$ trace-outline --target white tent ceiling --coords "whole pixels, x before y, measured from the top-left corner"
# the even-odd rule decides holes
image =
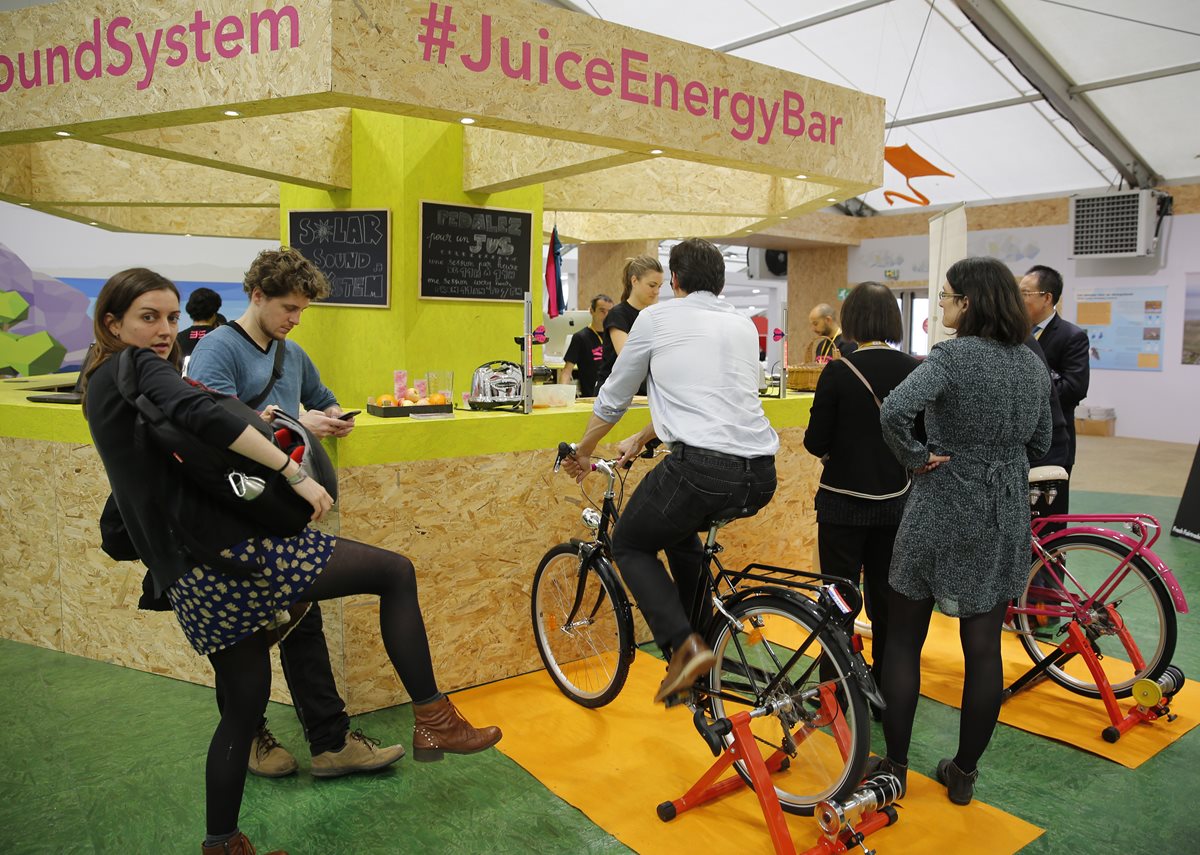
[[[1074,193],[1111,187],[1121,181],[1121,172],[1046,101],[1046,95],[1017,69],[1023,58],[1045,61],[1063,78],[1065,98],[1098,114],[1099,121],[1157,177],[1171,182],[1200,178],[1200,2],[1193,0],[900,0],[543,0],[603,19],[714,49],[884,97],[887,117],[886,146],[907,146],[954,177],[932,176],[913,179],[913,185],[935,205]],[[1009,58],[987,39],[959,6],[997,11],[1014,21],[1031,49]],[[878,211],[916,208],[917,203],[883,197],[886,189],[912,196],[903,176],[888,164],[883,187],[861,198]]]

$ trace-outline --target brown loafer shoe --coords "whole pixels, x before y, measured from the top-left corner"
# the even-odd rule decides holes
[[[405,751],[402,745],[380,747],[380,741],[367,736],[360,730],[355,730],[347,735],[345,747],[338,751],[327,751],[312,757],[311,774],[317,778],[327,778],[362,772],[376,771],[394,763],[404,756]]]
[[[674,695],[690,688],[700,676],[715,664],[716,658],[698,633],[692,633],[672,656],[666,675],[654,698],[655,703],[662,702]]]

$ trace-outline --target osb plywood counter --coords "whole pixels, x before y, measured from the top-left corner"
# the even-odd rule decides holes
[[[435,421],[358,417],[354,433],[329,445],[340,472],[340,506],[328,524],[338,534],[405,553],[417,566],[421,600],[439,682],[445,691],[476,685],[540,667],[529,625],[529,589],[535,565],[547,547],[582,532],[578,514],[585,500],[571,478],[551,471],[558,441],[579,439],[591,409],[582,404],[530,414],[456,412],[454,419]],[[109,487],[78,407],[27,403],[23,383],[0,382],[0,561],[0,636],[211,686],[211,667],[185,643],[171,614],[136,611],[144,568],[137,562],[115,563],[100,551],[97,520]],[[722,537],[731,563],[753,560],[809,567],[816,533],[812,502],[819,466],[801,445],[812,396],[799,395],[784,401],[767,400],[764,408],[783,439],[778,464],[780,487],[772,504],[756,517],[732,524]],[[352,714],[407,701],[381,647],[376,598],[358,597],[322,605],[335,675]],[[647,408],[633,408],[609,437],[617,441],[647,423]],[[290,701],[277,664],[272,697]],[[627,491],[639,481],[648,465],[640,463],[630,473]]]

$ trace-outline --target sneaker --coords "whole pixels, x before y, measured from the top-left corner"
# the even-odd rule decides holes
[[[345,746],[338,751],[327,751],[312,757],[311,773],[314,777],[321,778],[337,777],[349,774],[379,770],[391,765],[403,757],[406,751],[401,744],[380,748],[381,741],[367,736],[359,729],[347,734]]]
[[[248,766],[248,771],[257,776],[269,778],[285,777],[297,772],[298,764],[294,756],[280,744],[264,723],[257,732],[251,744]]]

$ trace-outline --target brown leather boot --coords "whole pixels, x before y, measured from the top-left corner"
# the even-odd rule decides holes
[[[441,760],[446,752],[458,754],[470,754],[484,750],[496,744],[502,737],[501,729],[494,726],[475,728],[467,721],[447,697],[428,704],[414,704],[414,716],[413,757],[418,762],[431,762]]]
[[[222,844],[215,846],[202,846],[202,855],[256,855],[256,851],[253,846],[243,833],[239,832],[236,835]],[[264,855],[288,855],[284,850],[276,850]]]

